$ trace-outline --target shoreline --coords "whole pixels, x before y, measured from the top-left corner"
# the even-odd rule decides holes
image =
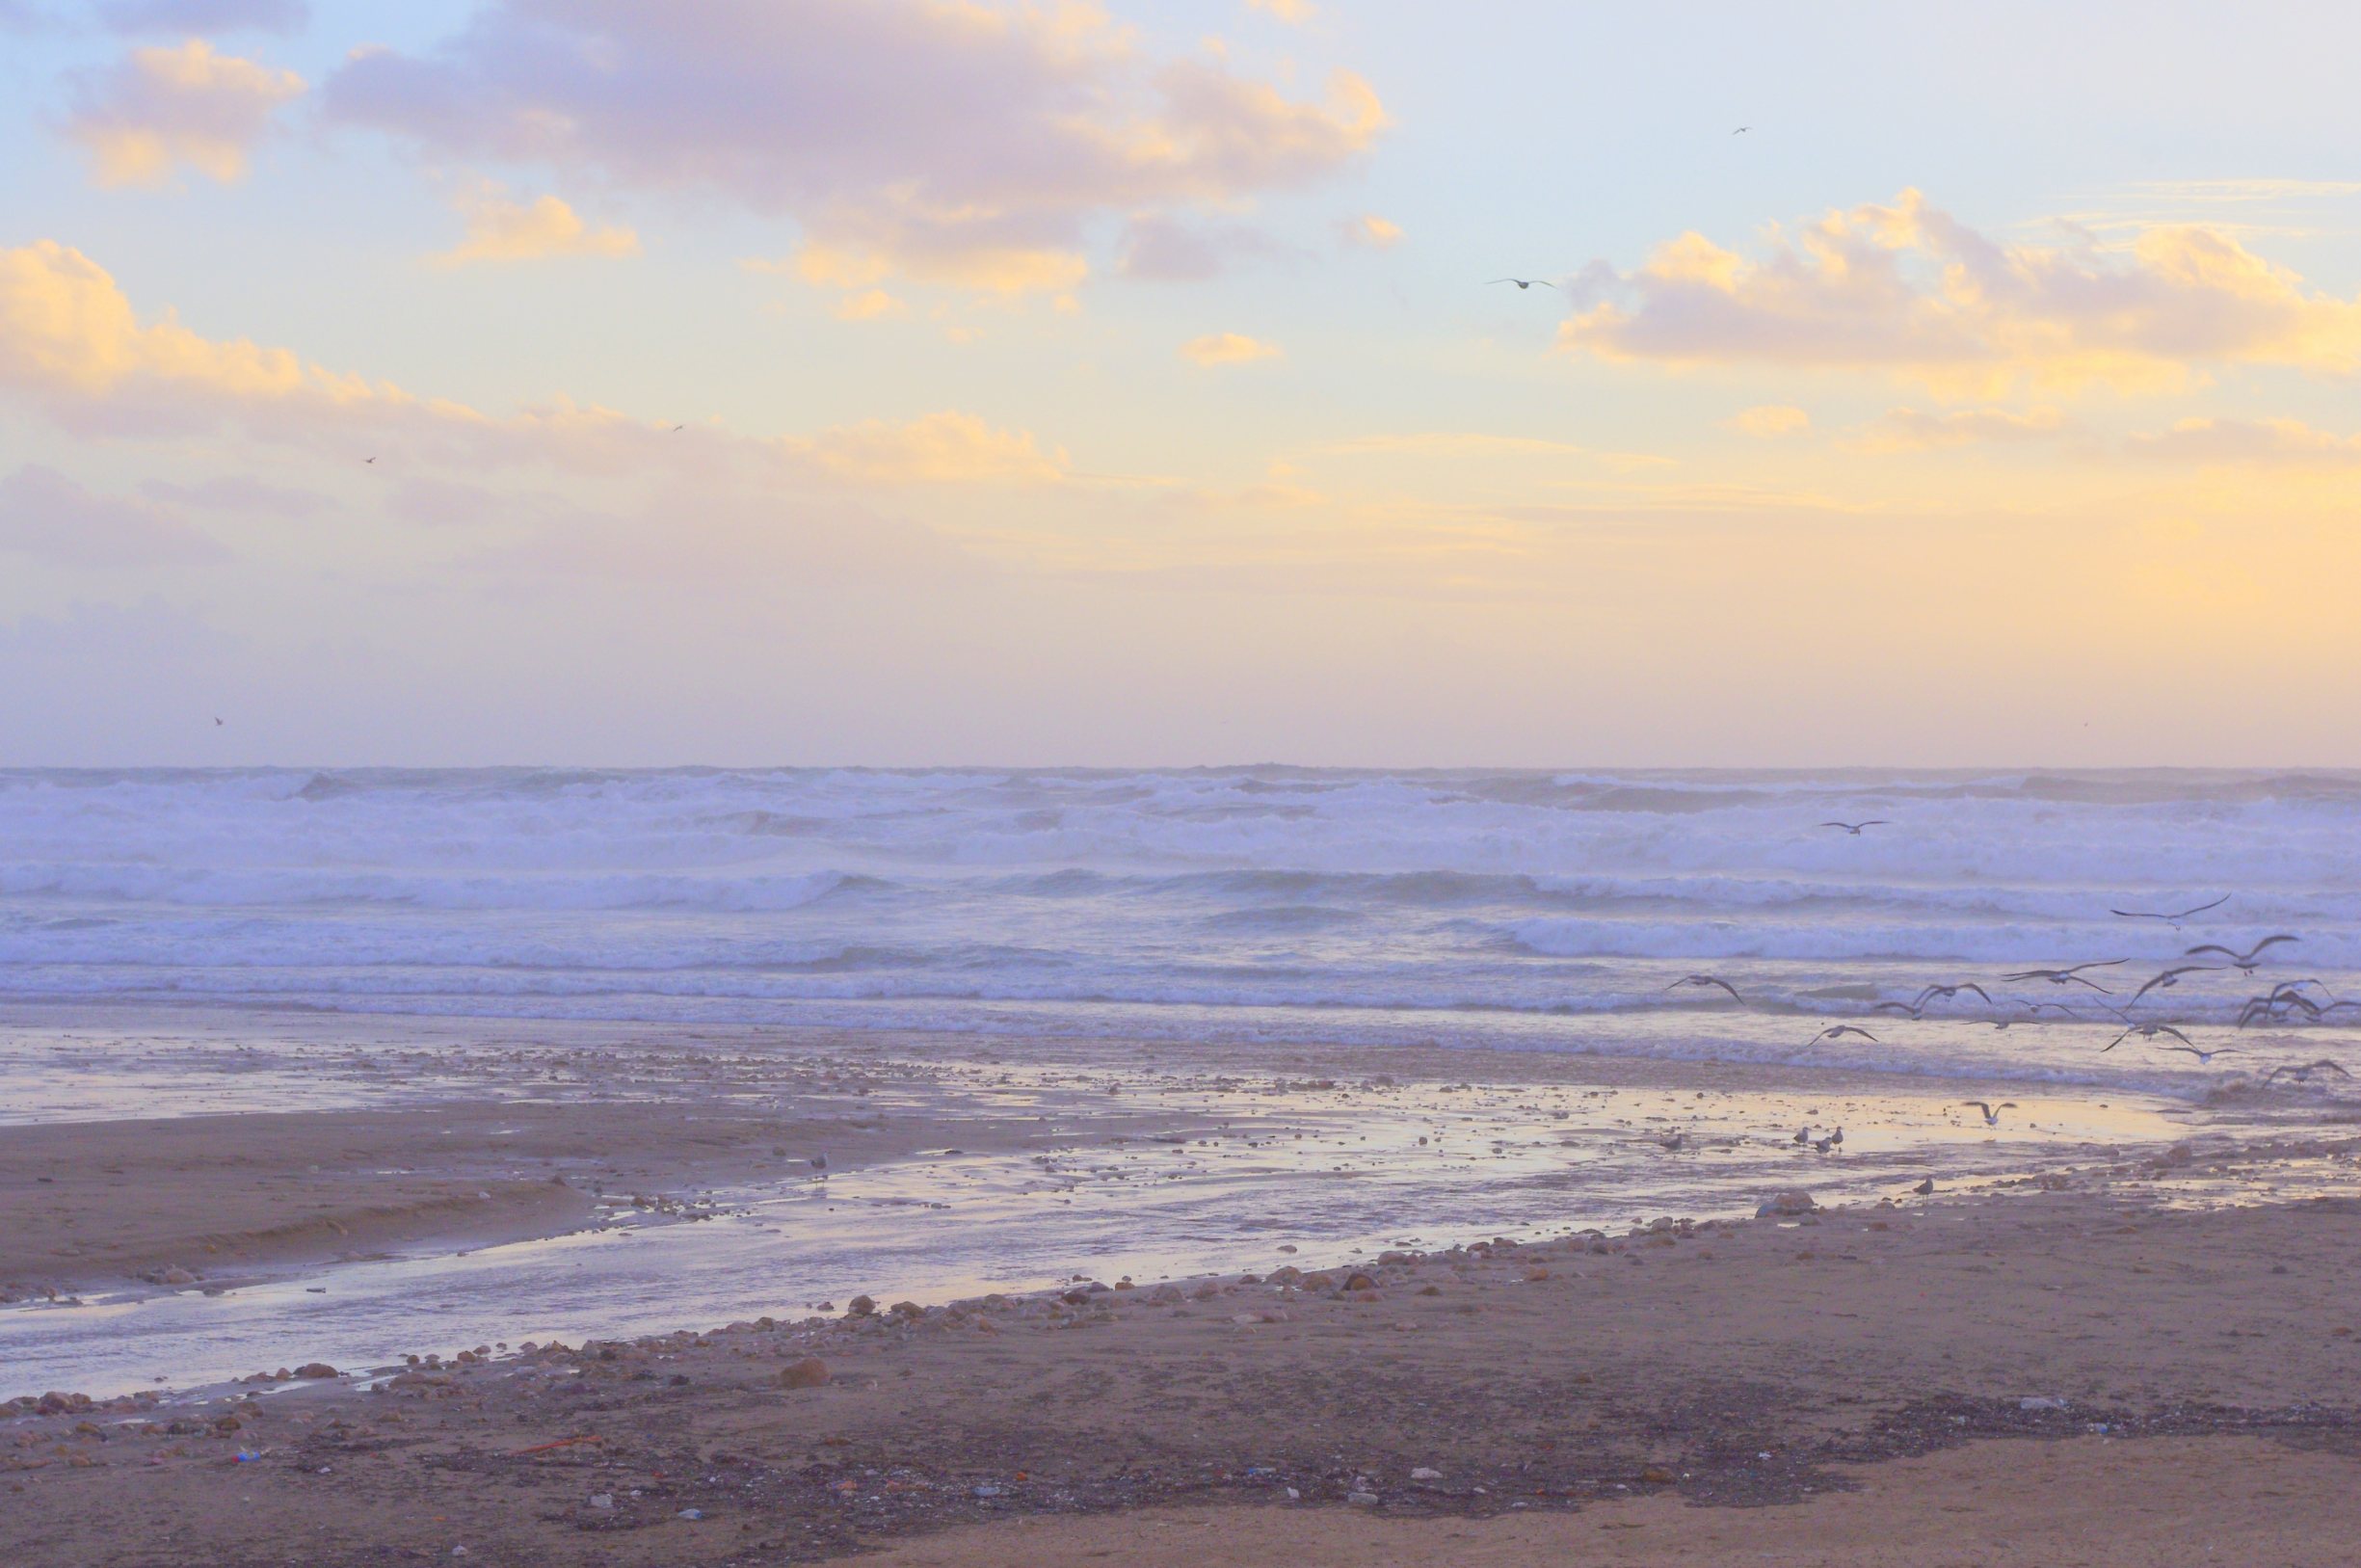
[[[202,1401],[126,1401],[0,1422],[4,1474],[45,1561],[161,1562],[195,1530],[216,1561],[242,1563],[302,1539],[324,1565],[404,1548],[534,1566],[612,1560],[605,1531],[652,1529],[668,1563],[805,1560],[905,1541],[910,1562],[1023,1516],[1097,1539],[1145,1509],[1333,1506],[1393,1526],[1448,1517],[1486,1523],[1679,1502],[1701,1511],[1797,1505],[1872,1484],[1878,1466],[1999,1446],[2003,1469],[2062,1439],[2136,1455],[2150,1444],[2265,1443],[2361,1479],[2361,1326],[2342,1283],[2361,1237],[2361,1198],[2319,1198],[2253,1209],[2178,1210],[2113,1187],[1824,1209],[1800,1215],[1402,1253],[1326,1270],[1289,1263],[1273,1273],[920,1308],[881,1300],[838,1314],[419,1365],[379,1381],[313,1377]],[[224,1469],[239,1471],[237,1508],[219,1500]],[[94,1524],[93,1487],[108,1487],[113,1516]]]
[[[2057,1484],[2118,1499],[2160,1485],[2210,1498],[2258,1561],[2336,1563],[2335,1529],[2361,1529],[2361,1342],[2347,1282],[2361,1248],[2361,1129],[2333,1103],[2238,1107],[2033,1099],[1991,1130],[1938,1099],[1864,1077],[1630,1059],[1276,1048],[1255,1058],[1138,1042],[1053,1043],[1048,1063],[974,1043],[607,1028],[251,1026],[211,1029],[171,1070],[250,1108],[193,1116],[0,1126],[0,1259],[67,1234],[94,1270],[180,1256],[193,1237],[279,1236],[285,1222],[391,1206],[384,1247],[474,1244],[493,1217],[533,1232],[623,1211],[651,1220],[475,1253],[468,1269],[518,1256],[554,1268],[548,1332],[467,1333],[440,1312],[536,1277],[355,1262],[252,1244],[212,1278],[92,1309],[11,1308],[7,1326],[112,1322],[162,1369],[241,1310],[240,1381],[80,1401],[66,1386],[1,1389],[0,1469],[25,1551],[59,1564],[370,1564],[428,1555],[546,1568],[639,1559],[715,1567],[879,1554],[888,1564],[1082,1561],[1103,1553],[1198,1566],[1452,1558],[1501,1564],[1685,1561],[1788,1541],[1795,1563],[2054,1562],[2105,1514],[2056,1503],[2051,1551],[2004,1497]],[[596,1268],[652,1283],[623,1333],[582,1338]],[[354,1309],[378,1354],[321,1362],[316,1313]],[[2133,1522],[2105,1564],[2178,1564],[2181,1537]],[[1800,1115],[1852,1125],[1844,1153],[1817,1156],[1779,1130]],[[1251,1262],[1122,1277],[1111,1259],[1211,1257]],[[971,1265],[1061,1282],[1048,1290],[953,1287]],[[1817,1194],[1812,1211],[1726,1218],[1796,1185]],[[798,1262],[834,1246],[847,1288],[822,1295]],[[2268,1498],[2320,1498],[2293,1536]],[[556,1207],[515,1214],[496,1181]],[[1132,1252],[1158,1226],[1186,1245]],[[403,1231],[451,1211],[470,1226]]]

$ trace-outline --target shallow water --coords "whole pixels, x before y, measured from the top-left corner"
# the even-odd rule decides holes
[[[716,1193],[721,1215],[697,1222],[651,1222],[626,1209],[612,1227],[550,1240],[360,1263],[243,1284],[211,1297],[197,1289],[86,1296],[82,1305],[0,1308],[1,1395],[66,1387],[100,1395],[167,1381],[185,1388],[316,1359],[350,1368],[492,1343],[657,1333],[762,1316],[794,1316],[858,1293],[932,1303],[985,1291],[1040,1289],[1082,1271],[1110,1283],[1342,1260],[1386,1248],[1627,1226],[1662,1214],[1701,1218],[1749,1214],[1765,1192],[1804,1184],[1826,1201],[1897,1197],[1930,1173],[1949,1190],[2176,1139],[2211,1118],[2166,1099],[2023,1098],[1996,1130],[1940,1091],[1842,1084],[1824,1093],[1545,1085],[1242,1085],[1107,1073],[1125,1115],[1168,1115],[1181,1130],[1164,1137],[1089,1138],[1056,1155],[974,1156],[941,1151],[887,1165]],[[1057,1103],[1051,1085],[998,1067],[977,1072],[1021,1105]],[[1793,1128],[1845,1129],[1841,1152],[1794,1145]],[[1088,1134],[1088,1114],[1059,1114],[1061,1129]]]

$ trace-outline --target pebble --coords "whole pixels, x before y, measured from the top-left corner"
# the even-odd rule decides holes
[[[2064,1398],[2050,1396],[2028,1396],[2021,1398],[2019,1408],[2024,1411],[2064,1410],[2068,1408],[2068,1401]]]
[[[595,1511],[611,1511],[615,1506],[613,1495],[609,1493],[592,1494],[588,1500],[588,1506]]]
[[[823,1386],[831,1380],[831,1372],[825,1362],[816,1357],[806,1357],[783,1369],[779,1375],[780,1386],[790,1389],[806,1389]]]
[[[678,1510],[675,1517],[686,1521],[697,1521],[704,1518],[703,1510],[692,1507]]]
[[[1441,1471],[1428,1467],[1419,1467],[1412,1470],[1410,1478],[1414,1481],[1440,1481],[1443,1477]]]
[[[1791,1189],[1775,1194],[1757,1209],[1757,1218],[1780,1216],[1798,1216],[1812,1213],[1818,1207],[1812,1195],[1803,1189]]]
[[[1347,1502],[1352,1505],[1361,1506],[1376,1506],[1381,1500],[1374,1492],[1355,1491],[1347,1494]]]

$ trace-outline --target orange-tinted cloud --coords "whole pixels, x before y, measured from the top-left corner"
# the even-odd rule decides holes
[[[305,91],[301,76],[217,52],[204,40],[192,39],[176,46],[135,49],[112,70],[83,83],[78,101],[65,123],[65,134],[92,154],[94,177],[102,186],[160,185],[183,165],[218,181],[230,182],[245,174],[252,149],[269,129],[274,111]]]
[[[1984,408],[1936,413],[1910,408],[1890,411],[1846,444],[1853,450],[1880,453],[1921,451],[1991,443],[2022,443],[2056,439],[2075,430],[2059,410],[2040,407],[2021,413],[2002,409]]]
[[[1744,410],[1728,421],[1730,427],[1743,434],[1764,439],[1772,439],[1804,433],[1810,428],[1811,420],[1807,411],[1789,405],[1761,405]]]
[[[2150,227],[2128,252],[2003,244],[1984,237],[1907,190],[1894,203],[1831,213],[1791,236],[1776,231],[1755,254],[1739,254],[1692,232],[1663,245],[1641,268],[1625,275],[1596,262],[1576,284],[1578,313],[1560,328],[1561,346],[1613,360],[1873,371],[1920,381],[1943,395],[1992,395],[2019,384],[2068,389],[2098,383],[2139,391],[2187,385],[2215,364],[2274,364],[2346,375],[2361,369],[2361,303],[2322,292],[2218,232],[2193,226]]]
[[[934,484],[1047,484],[1065,478],[1069,464],[1064,451],[1043,452],[1031,433],[995,429],[974,415],[944,411],[901,425],[879,419],[834,428],[800,445],[828,472],[861,482],[883,485]]]
[[[2189,417],[2162,432],[2132,438],[2127,449],[2131,456],[2156,462],[2208,466],[2361,467],[2361,435],[2340,437],[2294,419],[2249,420]]]
[[[480,262],[511,262],[564,256],[629,257],[640,253],[639,236],[629,227],[604,226],[593,228],[565,200],[546,194],[528,203],[511,200],[489,189],[464,198],[459,206],[466,221],[466,237],[459,246],[433,258],[438,265],[457,266]]]
[[[390,451],[416,468],[540,466],[571,475],[693,476],[720,488],[762,489],[789,481],[816,487],[1044,484],[1064,478],[1070,463],[1062,450],[1045,449],[1030,432],[995,428],[973,414],[944,411],[904,424],[874,420],[836,427],[813,437],[756,438],[703,428],[686,432],[560,398],[503,417],[308,363],[287,350],[203,338],[169,317],[144,324],[110,274],[78,252],[46,241],[0,253],[0,392],[13,391],[71,430],[119,437],[233,429],[255,440],[329,453],[350,463]]]
[[[1180,351],[1181,357],[1200,366],[1217,366],[1238,364],[1279,357],[1283,351],[1272,345],[1234,332],[1200,336],[1182,345]]]

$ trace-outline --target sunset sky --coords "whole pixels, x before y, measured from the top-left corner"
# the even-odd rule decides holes
[[[2361,118],[2350,84],[2361,9],[2155,4],[1628,6],[1342,0],[1010,5],[944,0],[0,0],[0,763],[388,763],[2361,764]]]

